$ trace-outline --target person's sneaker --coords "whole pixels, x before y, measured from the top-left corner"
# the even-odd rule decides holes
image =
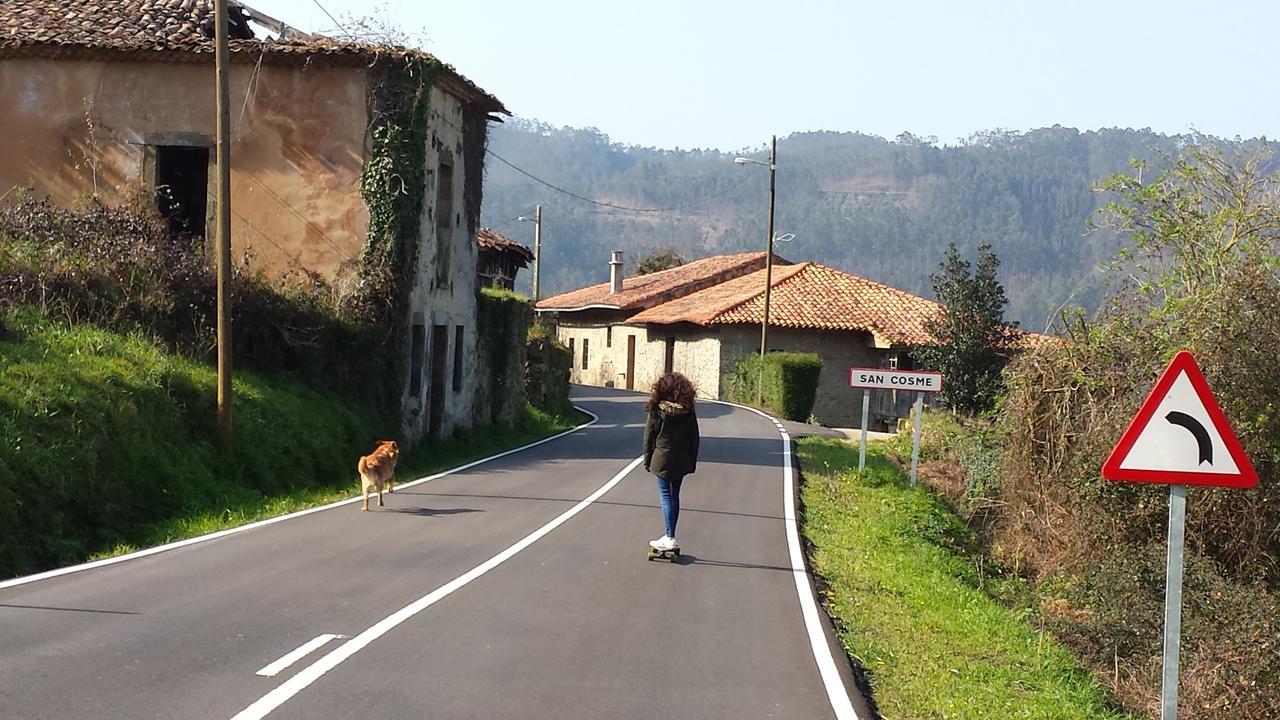
[[[651,541],[650,545],[655,549],[662,551],[670,551],[680,548],[674,538],[665,535],[657,540]]]

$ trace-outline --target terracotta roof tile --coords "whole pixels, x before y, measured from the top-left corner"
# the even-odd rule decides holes
[[[532,251],[527,247],[507,237],[488,228],[480,228],[477,234],[477,245],[481,248],[497,252],[511,252],[517,254],[527,262],[531,262],[534,258]]]
[[[198,60],[202,54],[213,52],[213,0],[0,0],[0,57],[32,55],[57,57],[82,55],[87,52],[166,53],[147,56],[175,60]],[[376,58],[419,57],[439,61],[425,52],[389,46],[341,41],[319,36],[302,39],[276,40],[255,40],[240,3],[232,0],[229,12],[232,57],[303,61],[320,56],[332,62],[368,64]],[[441,63],[461,91],[493,112],[508,112],[500,102],[446,64]]]
[[[769,318],[770,326],[807,329],[868,331],[874,333],[881,341],[897,345],[924,344],[932,340],[923,326],[942,309],[937,303],[879,283],[815,263],[804,263],[788,268],[774,268]],[[704,325],[733,324],[760,324],[763,318],[764,270],[757,272],[649,309],[630,318],[629,323],[669,324],[686,322]]]
[[[675,268],[639,276],[624,278],[622,292],[612,295],[609,282],[558,295],[540,301],[537,306],[539,310],[573,311],[595,306],[638,311],[705,289],[762,268],[765,260],[765,252],[755,252],[704,258]],[[775,266],[791,265],[789,261],[774,255]]]

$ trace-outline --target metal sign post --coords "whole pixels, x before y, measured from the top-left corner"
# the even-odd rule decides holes
[[[1178,701],[1180,632],[1184,551],[1186,485],[1170,485],[1170,494],[1167,568],[1166,575],[1166,600],[1163,655],[1162,706],[1162,720],[1176,720]]]
[[[917,392],[914,407],[913,439],[910,478],[911,485],[915,486],[917,482],[917,476],[921,430],[921,416],[922,416],[924,392]]]
[[[865,461],[867,442],[870,393],[871,389],[863,389],[863,398],[861,420],[861,437],[859,461],[858,469],[861,471],[865,468]]]
[[[1170,492],[1162,687],[1162,720],[1177,720],[1178,710],[1179,657],[1185,525],[1186,488],[1188,484],[1246,489],[1257,485],[1256,473],[1190,352],[1182,351],[1174,357],[1102,466],[1102,477],[1113,481],[1170,484]]]
[[[916,391],[916,398],[914,406],[915,417],[913,435],[912,462],[910,476],[912,486],[916,483],[921,427],[921,418],[924,394],[940,392],[942,388],[943,375],[933,372],[903,371],[869,368],[850,368],[850,387],[863,389],[863,400],[859,470],[864,470],[868,428],[870,390],[876,389],[899,390],[903,391],[912,390]]]

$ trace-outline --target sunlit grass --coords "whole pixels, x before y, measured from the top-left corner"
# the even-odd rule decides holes
[[[808,438],[798,443],[803,474],[804,532],[814,544],[813,567],[829,584],[825,600],[841,626],[840,637],[848,652],[868,671],[877,708],[887,720],[1023,718],[1044,719],[1116,719],[1130,717],[1113,709],[1104,691],[1066,649],[1031,624],[1029,611],[1010,610],[985,592],[977,569],[963,552],[973,542],[969,529],[928,490],[909,486],[903,469],[889,457],[886,443],[871,444],[865,472],[857,472],[858,447],[846,442]]]

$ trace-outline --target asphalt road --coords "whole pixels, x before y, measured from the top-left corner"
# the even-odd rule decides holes
[[[557,718],[834,718],[847,696],[861,719],[869,717],[829,631],[812,611],[806,622],[800,588],[813,599],[807,576],[796,573],[784,515],[784,443],[774,422],[746,410],[710,403],[699,405],[703,442],[698,471],[684,485],[679,533],[684,552],[681,564],[646,561],[646,541],[663,533],[655,481],[632,463],[640,453],[644,400],[634,393],[577,387],[574,401],[599,417],[596,423],[553,441],[387,495],[385,509],[363,513],[350,504],[120,563],[6,587],[0,584],[0,719],[124,719]],[[307,643],[311,651],[270,677],[259,673]]]

